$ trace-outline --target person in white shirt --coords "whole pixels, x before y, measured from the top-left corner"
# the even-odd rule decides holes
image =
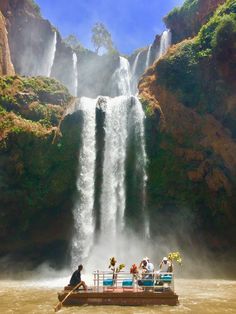
[[[159,272],[164,273],[169,272],[170,270],[171,265],[170,262],[169,262],[167,257],[164,257],[162,260],[162,261],[159,266],[160,268]]]
[[[147,261],[147,266],[146,266],[148,274],[149,273],[153,273],[154,271],[154,267],[153,262],[152,264],[148,258]]]

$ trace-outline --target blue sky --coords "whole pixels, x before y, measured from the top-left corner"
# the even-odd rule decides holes
[[[91,28],[97,22],[103,22],[112,35],[115,45],[121,53],[129,54],[138,48],[146,46],[153,42],[155,35],[162,32],[165,28],[162,19],[166,14],[176,6],[181,6],[185,0],[58,0],[54,1],[42,0],[36,0],[41,9],[43,17],[50,20],[53,25],[59,30],[63,37],[71,34],[75,34],[83,45],[88,48],[93,49],[92,45],[90,41],[91,37]]]

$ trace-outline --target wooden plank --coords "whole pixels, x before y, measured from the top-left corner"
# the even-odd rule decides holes
[[[152,305],[171,305],[173,306],[178,304],[178,296],[171,291],[167,292],[145,292],[140,292],[84,292],[72,293],[70,297],[66,300],[65,305],[82,305],[86,304],[91,305],[120,305],[125,306],[125,305],[129,306]],[[66,292],[58,293],[58,297],[60,301],[66,296]]]

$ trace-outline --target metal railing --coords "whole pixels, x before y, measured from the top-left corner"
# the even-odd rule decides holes
[[[100,291],[113,290],[111,291],[120,290],[143,291],[164,292],[162,291],[172,290],[174,293],[174,273],[166,272],[139,273],[133,274],[123,271],[118,272],[118,273],[110,271],[100,271],[98,270],[93,272],[94,291]]]

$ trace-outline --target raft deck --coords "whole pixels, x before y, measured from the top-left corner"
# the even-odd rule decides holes
[[[169,273],[162,274],[161,276],[154,273],[148,278],[142,278],[142,284],[140,287],[140,279],[133,275],[124,272],[116,274],[109,272],[102,272],[96,271],[94,274],[94,286],[87,291],[81,290],[75,291],[69,295],[69,297],[62,304],[67,306],[86,305],[107,305],[130,306],[164,305],[176,306],[179,303],[178,296],[174,291],[174,275]],[[70,291],[66,286],[64,291],[58,293],[58,298],[60,302],[65,298]]]

